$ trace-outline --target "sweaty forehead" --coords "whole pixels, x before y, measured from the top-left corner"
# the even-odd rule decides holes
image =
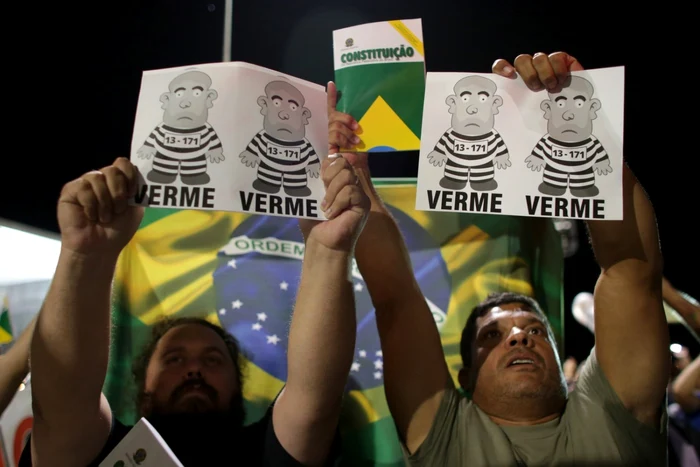
[[[173,349],[180,348],[186,351],[198,352],[206,349],[215,348],[222,352],[224,355],[228,354],[227,348],[221,337],[213,330],[203,325],[192,323],[177,326],[169,330],[162,336],[157,345],[156,352],[161,354]]]

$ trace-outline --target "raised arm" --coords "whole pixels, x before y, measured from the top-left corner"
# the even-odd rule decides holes
[[[0,356],[0,417],[14,397],[20,385],[29,371],[29,355],[31,339],[36,321],[36,317],[34,317],[7,352]]]
[[[677,402],[686,413],[692,413],[700,409],[700,399],[696,393],[700,388],[700,356],[698,356],[678,375],[671,385],[674,401]]]
[[[38,318],[31,345],[32,391],[34,422],[32,437],[32,458],[35,465],[67,466],[86,465],[100,452],[110,432],[111,412],[108,403],[101,393],[108,362],[110,331],[110,297],[113,272],[119,253],[137,230],[143,210],[127,206],[127,197],[135,191],[136,171],[127,159],[118,159],[115,163],[99,172],[92,172],[64,186],[58,204],[58,220],[61,231],[62,248],[56,271]]]
[[[356,177],[349,163],[341,157],[323,161],[322,176],[326,189],[326,215],[330,219],[321,223],[302,219],[300,223],[306,242],[301,277],[290,330],[288,352],[288,376],[286,384],[273,409],[273,425],[280,444],[298,461],[306,465],[320,465],[325,462],[337,431],[342,399],[353,358],[356,330],[354,297],[349,276],[351,256],[358,236],[365,222],[369,204],[367,197],[356,183]]]
[[[446,362],[438,330],[431,312],[414,276],[408,250],[397,224],[372,185],[366,154],[347,154],[359,177],[361,185],[368,194],[371,202],[369,218],[358,243],[355,256],[375,308],[377,324],[383,354],[385,391],[389,408],[403,442],[411,453],[415,452],[428,435],[445,390],[453,386]],[[352,140],[357,125],[349,115],[336,111],[336,89],[334,83],[329,83],[329,139],[332,153],[340,147],[351,147],[355,145]]]
[[[641,185],[625,163],[623,169],[623,221],[588,221],[587,224],[595,256],[601,270],[594,292],[596,356],[604,373],[621,401],[640,422],[657,426],[668,380],[670,367],[669,334],[662,303],[662,260],[654,210]],[[515,61],[515,69],[530,89],[556,88],[570,72],[584,69],[575,58],[563,52],[553,54],[521,55]],[[494,70],[505,76],[516,77],[512,68],[504,59],[494,63]]]
[[[670,282],[666,277],[662,277],[662,298],[669,305],[680,315],[685,322],[684,324],[694,332],[696,336],[700,333],[700,306],[686,299]]]

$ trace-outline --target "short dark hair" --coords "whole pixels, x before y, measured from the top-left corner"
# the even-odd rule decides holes
[[[160,339],[170,330],[178,326],[193,324],[201,325],[212,330],[222,339],[228,350],[232,360],[239,384],[241,394],[242,393],[243,383],[243,371],[244,355],[241,350],[239,343],[235,337],[222,328],[202,318],[196,317],[183,317],[179,318],[167,318],[159,322],[152,327],[150,340],[146,345],[141,355],[134,360],[132,371],[136,387],[136,396],[137,410],[140,410],[141,405],[144,401],[146,372],[154,352]]]
[[[538,315],[546,325],[548,333],[551,339],[553,334],[547,318],[537,302],[531,297],[521,294],[510,292],[501,292],[490,294],[472,310],[463,329],[460,342],[460,350],[463,366],[467,367],[471,367],[472,349],[472,345],[477,329],[476,323],[478,318],[484,316],[494,307],[508,303],[522,303],[526,306],[528,310]]]

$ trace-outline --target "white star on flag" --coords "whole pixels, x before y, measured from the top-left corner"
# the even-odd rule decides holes
[[[236,261],[235,259],[231,259],[227,264],[232,268],[235,269],[237,268]]]
[[[375,355],[378,357],[383,358],[383,354],[381,350],[380,350],[375,353]]]
[[[367,354],[365,350],[359,350],[359,352],[358,353],[360,358],[366,358]]]
[[[351,371],[356,372],[358,372],[360,369],[361,364],[357,362],[353,362],[351,366]]]
[[[219,310],[219,314],[223,316],[224,315],[226,314],[226,310],[225,308],[221,308],[223,309]]]
[[[268,336],[270,335],[267,336],[267,343],[270,344],[276,345],[279,341],[280,340],[277,335]]]
[[[264,312],[262,313],[257,313],[257,319],[260,321],[266,321],[267,317],[267,316]]]
[[[378,371],[374,373],[374,378],[378,380],[381,379],[382,375],[382,373]]]
[[[374,360],[374,365],[375,369],[382,370],[383,368],[383,361],[378,359],[375,362]]]
[[[356,283],[354,287],[354,290],[359,292],[363,290],[364,287],[363,286],[361,283]]]
[[[232,302],[232,305],[233,309],[240,309],[244,303],[239,300],[236,300]]]
[[[259,323],[257,322],[253,324],[252,327],[253,330],[258,331],[261,329],[262,329],[262,325]]]
[[[279,284],[280,289],[285,291],[288,290],[288,286],[289,284],[285,281],[284,281]]]

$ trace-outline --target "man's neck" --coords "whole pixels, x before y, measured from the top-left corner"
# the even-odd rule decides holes
[[[545,401],[534,399],[501,400],[496,403],[484,401],[479,401],[478,397],[474,402],[479,408],[483,412],[497,425],[508,426],[532,426],[548,422],[556,419],[560,417],[567,400],[557,401],[549,400]]]

